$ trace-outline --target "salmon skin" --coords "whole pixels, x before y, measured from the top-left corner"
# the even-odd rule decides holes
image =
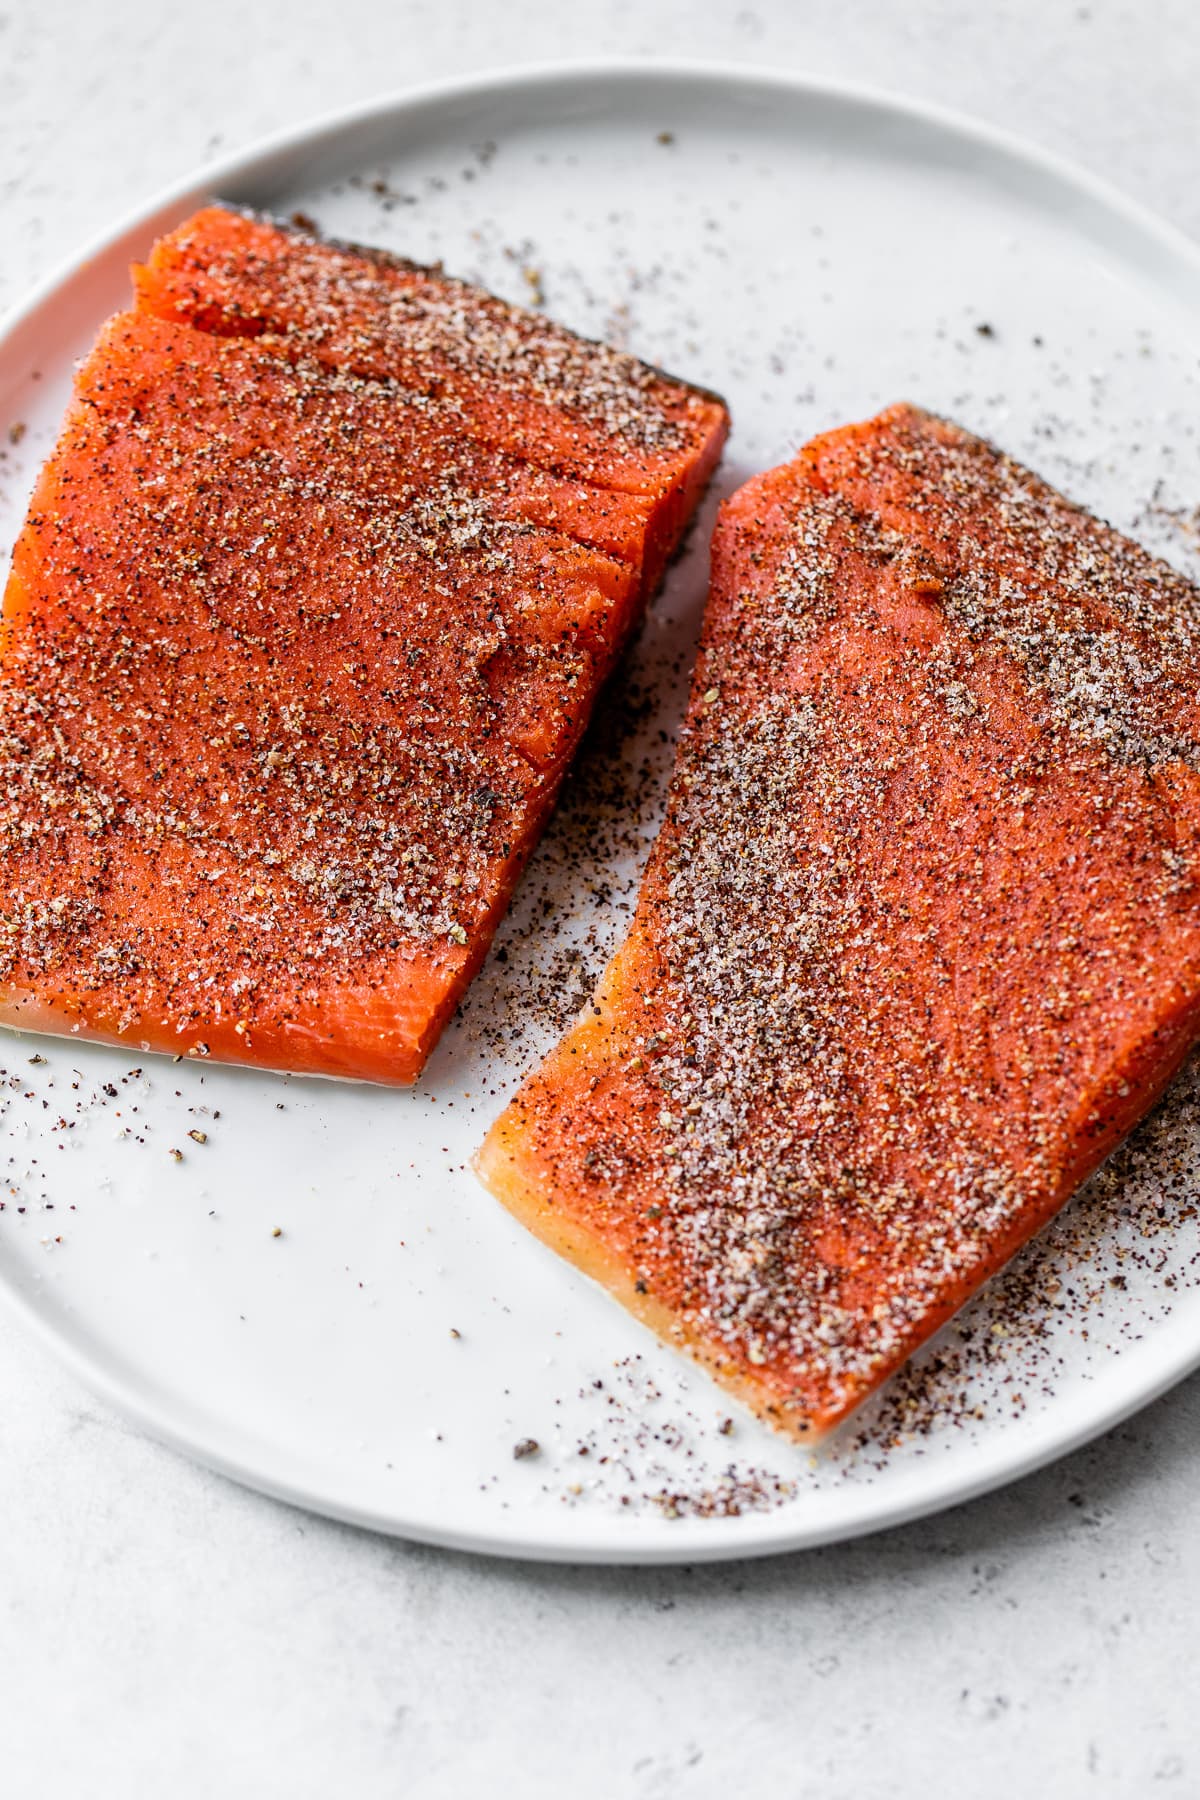
[[[581,1017],[495,1123],[476,1161],[482,1180],[520,1219],[778,1429],[813,1440],[841,1420],[1039,1229],[1157,1100],[1200,1031],[1200,591],[978,438],[912,407],[902,406],[815,440],[790,465],[754,479],[723,506],[715,534],[711,593],[664,826],[650,857],[632,926]]]
[[[412,386],[255,334],[214,332],[143,307],[110,321],[81,369],[60,441],[40,477],[14,555],[0,626],[0,1023],[292,1071],[406,1084],[414,1080],[484,955],[607,676],[661,568],[662,544],[647,559],[659,490],[608,487],[490,440],[412,364]],[[692,506],[726,430],[705,399],[711,432],[686,453],[672,434]],[[658,402],[634,381],[635,403],[650,413]],[[548,377],[538,403],[553,414]]]
[[[647,587],[656,585],[716,463],[729,424],[726,408],[717,396],[672,378],[624,353],[582,338],[536,313],[516,307],[444,272],[361,246],[331,243],[301,228],[226,207],[206,208],[162,239],[134,276],[140,307],[211,331],[257,337],[286,355],[304,355],[369,377],[393,379],[452,410],[462,431],[524,460],[648,504],[644,550]]]

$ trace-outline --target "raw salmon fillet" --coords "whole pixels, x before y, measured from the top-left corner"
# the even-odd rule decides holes
[[[665,822],[648,863],[633,924],[583,1015],[496,1122],[477,1159],[482,1180],[527,1225],[778,1428],[813,1438],[838,1423],[1055,1212],[1158,1098],[1200,1031],[1200,591],[993,448],[949,423],[904,406],[813,441],[793,463],[750,481],[723,507],[715,534],[711,594]]]
[[[41,475],[14,556],[0,623],[0,1022],[300,1072],[411,1083],[484,956],[605,680],[684,521],[646,557],[662,487],[607,488],[566,467],[528,459],[478,430],[409,363],[415,386],[261,335],[214,332],[143,308],[111,320],[84,364],[58,445]],[[661,431],[690,510],[720,450],[726,415],[704,399],[710,430],[685,451],[672,426]],[[633,379],[631,404],[653,438],[654,394]],[[486,367],[476,364],[478,407],[486,406]],[[538,403],[554,419],[551,379]]]
[[[720,398],[676,380],[617,350],[581,338],[533,311],[517,308],[468,283],[378,250],[339,244],[252,214],[214,205],[200,212],[157,243],[146,265],[134,270],[139,307],[216,332],[256,337],[287,355],[303,355],[367,376],[396,380],[453,413],[463,434],[610,492],[613,510],[642,520],[645,585],[655,586],[715,466],[728,424]]]

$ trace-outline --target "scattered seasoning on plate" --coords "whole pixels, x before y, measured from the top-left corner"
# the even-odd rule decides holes
[[[526,264],[522,270],[522,277],[529,291],[530,303],[535,307],[541,307],[545,301],[545,290],[541,268]]]

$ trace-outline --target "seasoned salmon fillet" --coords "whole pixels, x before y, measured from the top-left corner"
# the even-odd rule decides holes
[[[1047,1221],[1159,1097],[1200,1031],[1200,600],[1192,585],[983,441],[909,406],[814,440],[791,464],[750,481],[723,507],[714,538],[711,593],[665,821],[645,873],[633,924],[582,1016],[500,1116],[477,1158],[482,1180],[520,1219],[776,1427],[812,1439],[839,1422]]]
[[[407,1084],[415,1078],[481,959],[546,818],[599,688],[639,616],[654,573],[646,559],[659,491],[603,487],[570,468],[527,458],[480,432],[410,363],[415,385],[261,337],[205,330],[144,308],[111,320],[81,369],[60,441],[40,477],[14,556],[0,623],[0,1023],[283,1069]],[[706,398],[713,429],[701,446],[671,467],[694,503],[725,435]],[[659,403],[633,380],[631,407],[652,415]],[[478,362],[478,405],[486,401],[486,368]],[[553,416],[551,381],[538,401]]]
[[[646,586],[655,587],[716,463],[729,423],[723,401],[614,349],[586,340],[532,311],[516,307],[468,283],[375,249],[331,243],[308,231],[223,206],[203,210],[157,243],[146,264],[134,270],[139,307],[216,332],[257,337],[286,355],[304,355],[360,374],[396,380],[452,411],[463,434],[610,492],[612,507],[642,518]]]

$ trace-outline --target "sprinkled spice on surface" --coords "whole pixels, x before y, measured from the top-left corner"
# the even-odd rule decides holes
[[[285,308],[284,336],[231,328],[192,296],[189,324],[145,310],[112,320],[82,371],[59,447],[42,475],[15,555],[0,643],[0,840],[8,881],[0,912],[0,1019],[20,1025],[120,1038],[183,1055],[400,1082],[412,1081],[484,954],[605,678],[699,495],[724,436],[725,410],[711,398],[439,274],[211,208],[213,229],[251,234],[256,256],[237,265],[238,292]],[[562,422],[568,450],[580,418],[600,445],[606,486],[495,443],[486,428],[496,408]],[[356,347],[365,333],[384,363],[365,373]],[[342,304],[349,336],[323,328]],[[187,257],[198,241],[186,228],[172,242]]]
[[[1189,584],[976,439],[907,408],[818,442],[793,465],[743,488],[717,532],[713,594],[664,829],[649,863],[633,933],[598,986],[594,1006],[522,1092],[482,1152],[483,1177],[521,1216],[765,1414],[794,1432],[840,1419],[1048,1218],[1154,1099],[1195,1035],[1200,994],[1200,921],[1192,868],[1200,827],[1199,596]]]
[[[627,491],[658,491],[664,473],[677,479],[686,466],[686,450],[705,440],[714,425],[713,396],[679,382],[633,357],[570,332],[539,313],[517,308],[435,268],[425,268],[380,250],[335,244],[250,214],[210,207],[161,241],[137,276],[141,303],[165,316],[232,333],[271,334],[278,347],[362,375],[394,379],[457,404],[488,442]]]

